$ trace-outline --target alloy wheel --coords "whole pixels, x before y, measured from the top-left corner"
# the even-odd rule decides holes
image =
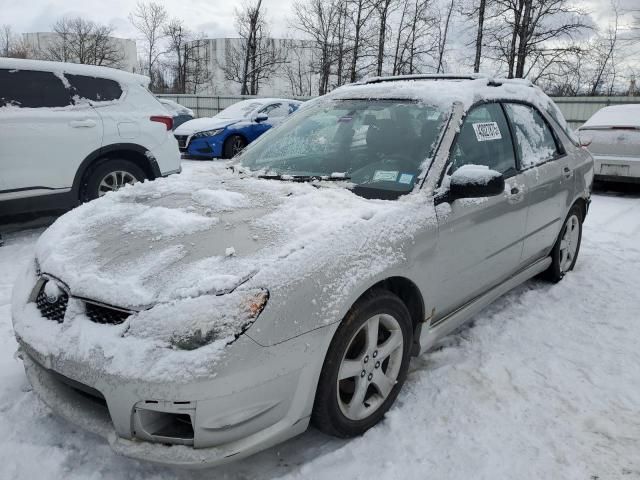
[[[337,396],[338,404],[343,415],[349,419],[355,421],[364,419],[376,411],[385,401],[395,385],[402,365],[404,340],[402,331],[398,320],[389,314],[378,314],[368,319],[353,336],[349,343],[340,365],[337,381]]]
[[[111,191],[116,191],[124,186],[124,185],[137,183],[137,180],[130,172],[118,170],[106,174],[100,182],[98,188],[98,196],[100,197]]]
[[[576,215],[571,215],[567,220],[564,227],[560,245],[560,269],[562,273],[567,272],[571,267],[576,256],[579,242],[580,230],[580,221]]]

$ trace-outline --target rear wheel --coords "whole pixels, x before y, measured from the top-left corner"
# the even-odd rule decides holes
[[[105,161],[100,163],[89,172],[82,194],[82,201],[88,201],[100,197],[111,191],[116,191],[126,185],[135,183],[143,180],[147,177],[144,172],[139,166],[132,162],[127,160],[114,159]]]
[[[224,152],[224,158],[228,159],[232,158],[239,153],[246,147],[247,143],[243,137],[239,135],[232,135],[226,139],[223,148]]]
[[[375,290],[366,295],[354,305],[336,332],[326,357],[320,377],[312,417],[313,423],[323,432],[340,437],[350,437],[360,435],[379,422],[395,400],[406,378],[409,363],[412,340],[412,324],[409,312],[403,302],[394,294],[385,290]]]
[[[564,223],[551,254],[552,262],[545,274],[548,279],[554,282],[560,281],[568,271],[573,269],[577,260],[581,242],[582,228],[583,217],[581,209],[575,204],[571,209]]]

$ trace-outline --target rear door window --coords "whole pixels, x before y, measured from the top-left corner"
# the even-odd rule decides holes
[[[551,131],[549,126],[537,110],[528,105],[511,103],[505,103],[506,110],[514,130],[516,145],[522,168],[528,168],[538,165],[554,158],[558,155],[558,151],[555,139]]]
[[[117,81],[113,80],[81,75],[64,74],[71,87],[74,97],[77,95],[76,103],[84,99],[90,100],[95,102],[106,101],[113,101],[119,99],[122,94],[122,89]]]
[[[507,176],[517,173],[516,163],[513,145],[507,121],[502,108],[499,103],[488,103],[473,108],[466,116],[464,122],[452,151],[452,166],[451,173],[463,165],[469,164],[486,166]]]
[[[51,72],[23,70],[0,69],[0,106],[13,106],[25,108],[45,108],[64,107],[71,104],[71,97],[70,92],[63,83],[62,79]]]

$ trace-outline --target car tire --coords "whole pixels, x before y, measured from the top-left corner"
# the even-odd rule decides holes
[[[552,263],[544,273],[544,277],[555,283],[559,282],[567,272],[573,269],[577,260],[581,243],[583,216],[582,211],[578,205],[574,205],[569,212],[564,222],[555,244],[551,252]]]
[[[231,135],[225,140],[223,148],[223,155],[225,159],[230,159],[239,153],[247,146],[247,143],[243,136],[237,135]]]
[[[89,201],[97,198],[103,195],[109,191],[114,191],[125,185],[141,181],[147,178],[143,170],[137,165],[131,161],[119,159],[109,159],[99,163],[88,172],[81,196],[81,201]]]
[[[413,334],[410,313],[400,298],[387,290],[376,289],[363,296],[350,310],[335,333],[327,353],[319,379],[311,420],[318,429],[330,435],[345,438],[361,435],[380,421],[395,400],[406,378],[409,365]],[[377,332],[375,340],[369,341],[369,332]]]

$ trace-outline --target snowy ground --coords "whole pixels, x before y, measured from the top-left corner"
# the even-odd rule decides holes
[[[313,430],[276,448],[222,468],[198,473],[163,469],[116,456],[102,439],[78,430],[51,414],[29,389],[20,361],[13,357],[16,346],[12,332],[9,305],[13,278],[29,259],[36,239],[43,229],[28,229],[5,235],[5,246],[0,248],[0,479],[85,479],[326,478],[541,479],[640,479],[640,241],[640,192],[596,194],[585,227],[581,253],[575,270],[556,286],[532,280],[502,298],[476,317],[471,328],[444,340],[441,349],[413,360],[411,374],[396,404],[383,423],[352,442],[332,439]]]

